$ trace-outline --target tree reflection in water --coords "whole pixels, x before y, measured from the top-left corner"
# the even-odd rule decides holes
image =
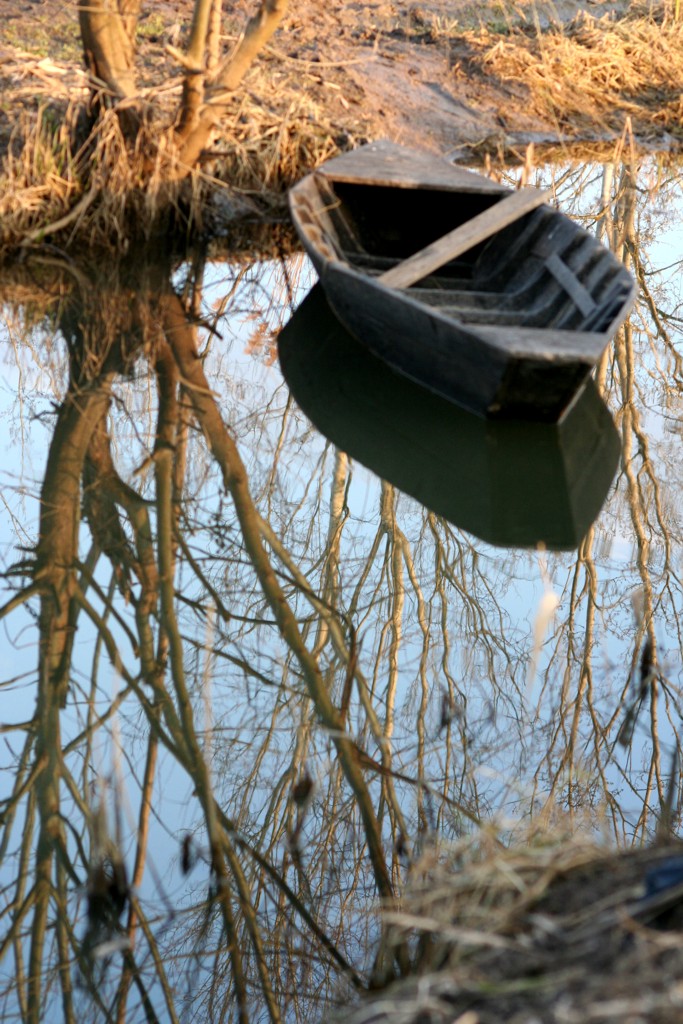
[[[2,823],[3,1017],[28,1020],[312,1020],[359,989],[409,969],[411,947],[383,950],[378,905],[397,898],[411,864],[425,847],[450,841],[493,818],[504,842],[513,821],[569,809],[580,827],[608,824],[620,844],[651,837],[665,807],[679,720],[680,524],[675,513],[675,436],[680,388],[676,295],[658,278],[652,198],[622,165],[558,170],[555,181],[562,207],[596,225],[631,263],[643,290],[638,309],[599,369],[599,380],[618,423],[624,454],[616,491],[575,555],[495,550],[379,482],[309,427],[272,365],[272,334],[288,317],[287,280],[296,264],[108,268],[105,279],[43,257],[5,276],[7,381],[17,382],[13,426],[27,455],[41,429],[50,432],[45,471],[31,495],[22,493],[19,468],[5,498],[15,548],[6,555],[5,654],[3,708],[6,784]],[[534,653],[533,625],[545,587],[561,597],[551,628]],[[670,175],[657,195],[664,219],[676,184]],[[33,538],[25,510],[38,497],[40,512]]]

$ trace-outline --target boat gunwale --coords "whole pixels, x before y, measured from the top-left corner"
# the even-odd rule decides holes
[[[408,182],[389,178],[384,179],[375,177],[364,180],[355,175],[344,175],[339,173],[329,174],[322,168],[313,172],[313,176],[319,175],[326,178],[330,183],[340,183],[346,185],[355,185],[369,189],[375,187],[394,188],[400,191],[437,191],[481,195],[498,195],[502,198],[516,190],[494,183],[494,189],[483,188],[475,181],[472,187],[467,187],[470,183],[454,181],[452,185],[442,182],[430,182],[426,180]],[[292,187],[296,189],[302,182]],[[467,172],[474,176],[474,172]]]

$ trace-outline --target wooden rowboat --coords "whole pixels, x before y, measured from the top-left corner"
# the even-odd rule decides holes
[[[549,193],[530,188],[514,191],[436,157],[381,140],[336,158],[309,175],[289,191],[293,222],[315,266],[333,311],[348,331],[394,369],[444,397],[482,415],[557,421],[573,402],[635,300],[635,283],[625,267],[596,239],[548,203]]]

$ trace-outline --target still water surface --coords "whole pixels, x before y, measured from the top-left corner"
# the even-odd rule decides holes
[[[642,290],[631,321],[614,342],[591,388],[561,428],[486,425],[368,362],[325,318],[303,258],[106,268],[105,275],[46,257],[9,269],[2,281],[2,565],[5,582],[0,715],[3,725],[1,916],[3,1020],[315,1020],[369,982],[379,941],[378,901],[398,891],[422,850],[458,840],[490,821],[504,839],[518,826],[561,819],[623,845],[649,841],[671,797],[678,831],[681,640],[681,266],[679,172],[647,164],[637,174],[620,164],[547,168],[538,183],[554,185],[561,207],[601,234],[629,262]],[[301,306],[281,340],[283,375],[277,357],[277,335]]]

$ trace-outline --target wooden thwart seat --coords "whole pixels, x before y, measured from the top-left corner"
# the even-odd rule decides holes
[[[454,229],[380,276],[379,280],[385,285],[396,288],[406,288],[430,274],[437,269],[513,223],[524,215],[546,202],[550,198],[551,192],[530,188],[513,192],[470,220]]]

